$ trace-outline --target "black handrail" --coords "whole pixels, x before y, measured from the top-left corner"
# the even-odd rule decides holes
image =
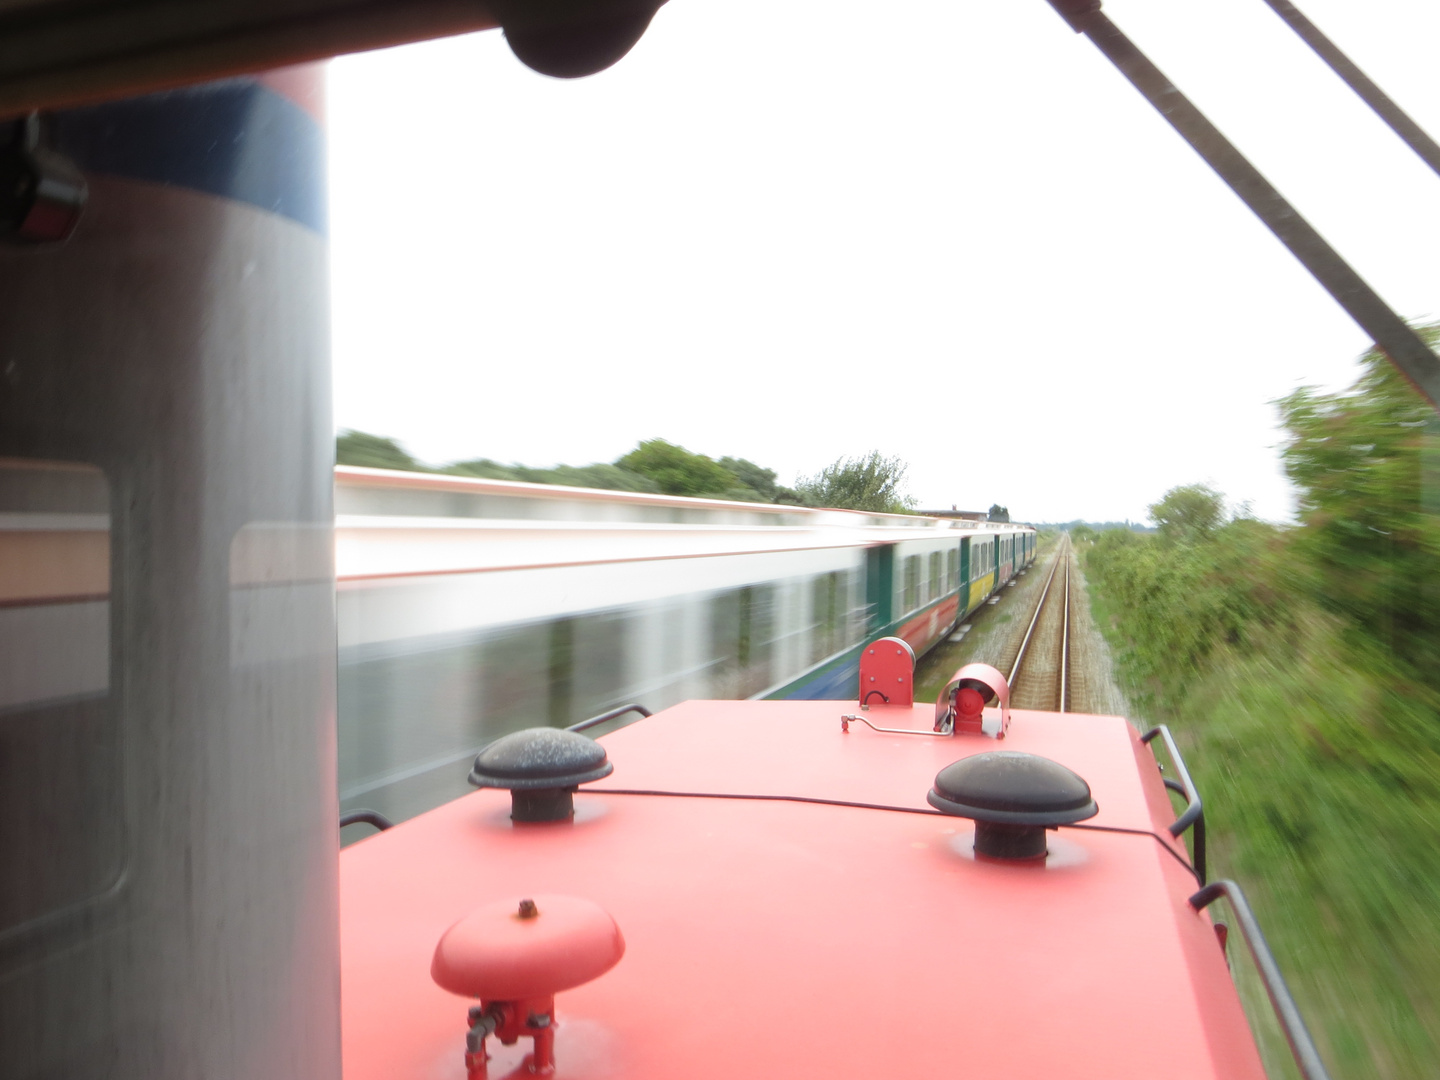
[[[339,822],[341,828],[354,824],[366,823],[371,825],[380,831],[385,831],[393,827],[393,823],[379,812],[367,809],[356,809],[341,815]]]
[[[643,706],[635,703],[630,703],[616,708],[569,726],[565,730],[572,732],[581,732],[630,712],[636,712],[645,718],[652,716],[652,712]]]
[[[1198,912],[1223,895],[1228,900],[1266,989],[1276,1016],[1280,1023],[1302,1076],[1307,1080],[1329,1080],[1329,1075],[1257,921],[1240,887],[1231,880],[1218,880],[1207,885],[1189,898],[1189,904]]]
[[[1171,835],[1177,838],[1194,825],[1192,862],[1203,885],[1206,879],[1206,850],[1204,812],[1201,798],[1189,774],[1185,763],[1167,726],[1162,724],[1151,729],[1141,736],[1142,743],[1149,744],[1157,735],[1161,736],[1180,779],[1178,783],[1167,777],[1164,781],[1166,787],[1184,796],[1187,802],[1186,808],[1168,828]]]

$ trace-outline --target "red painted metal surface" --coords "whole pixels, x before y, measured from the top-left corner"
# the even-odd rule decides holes
[[[859,678],[858,699],[862,708],[884,705],[897,707],[913,705],[915,653],[909,643],[899,637],[885,637],[872,642],[862,650],[859,661]]]
[[[1006,747],[1056,759],[1088,780],[1101,811],[1089,824],[1139,830],[1140,834],[1064,829],[1052,833],[1045,863],[1018,867],[975,861],[970,822],[957,818],[798,802],[606,793],[604,789],[789,796],[926,808],[924,796],[940,767],[995,746],[992,740],[880,734],[859,726],[842,735],[838,719],[849,703],[816,702],[688,702],[604,738],[615,774],[578,792],[574,822],[514,827],[505,792],[481,791],[346,849],[342,854],[342,963],[346,1080],[465,1077],[454,998],[430,981],[431,953],[444,930],[480,903],[553,892],[593,899],[624,928],[627,954],[606,976],[564,993],[554,1047],[557,1077],[647,1080],[757,1076],[864,1078],[905,1075],[1046,1078],[1255,1080],[1264,1075],[1210,921],[1185,903],[1195,886],[1164,826],[1174,819],[1153,756],[1123,719],[1015,711]],[[491,1076],[525,1068],[523,1049],[497,1050]],[[907,726],[928,731],[933,706],[913,707]]]
[[[544,895],[513,900],[509,898],[477,908],[447,930],[436,947],[431,974],[437,984],[455,994],[486,1000],[507,1000],[552,995],[590,981],[613,967],[624,953],[624,940],[613,918],[594,902],[570,896]]]
[[[487,1040],[492,1035],[503,1046],[514,1046],[520,1038],[531,1038],[534,1052],[520,1066],[529,1075],[551,1075],[555,1069],[554,1040],[558,1025],[554,995],[592,980],[612,968],[624,954],[624,940],[613,919],[597,904],[581,898],[547,894],[483,905],[447,929],[436,948],[431,965],[432,978],[443,989],[481,1002],[468,1011],[464,1061],[467,1080],[488,1080],[490,1055]]]
[[[960,613],[959,598],[952,595],[919,616],[902,624],[896,635],[911,645],[917,653],[923,653],[942,633],[953,625]]]

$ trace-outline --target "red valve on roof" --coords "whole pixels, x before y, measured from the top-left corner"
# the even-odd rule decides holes
[[[861,653],[859,664],[859,703],[862,709],[880,705],[904,706],[909,709],[913,704],[915,654],[909,643],[899,637],[885,637],[870,643]]]
[[[613,967],[624,954],[625,942],[611,915],[589,900],[557,895],[538,895],[533,898],[503,901],[481,907],[449,928],[438,943],[432,963],[431,976],[444,990],[480,1000],[481,1005],[470,1010],[465,1060],[468,1080],[483,1080],[487,1077],[485,1040],[492,1033],[508,1046],[522,1036],[534,1039],[534,1052],[525,1063],[532,1074],[547,1075],[554,1070],[554,995],[592,980]]]

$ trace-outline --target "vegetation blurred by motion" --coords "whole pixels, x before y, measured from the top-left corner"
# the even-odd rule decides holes
[[[1378,353],[1371,353],[1355,387],[1333,396],[1302,388],[1278,402],[1285,429],[1284,466],[1299,492],[1298,525],[1278,526],[1252,520],[1244,507],[1226,519],[1221,493],[1199,485],[1175,488],[1151,509],[1157,532],[1076,530],[1098,620],[1116,648],[1119,671],[1141,715],[1174,728],[1206,801],[1213,875],[1236,877],[1250,891],[1291,986],[1337,1078],[1440,1076],[1440,647],[1440,426],[1433,412]],[[1261,1033],[1272,1075],[1289,1075],[1284,1044]]]
[[[644,441],[613,463],[537,468],[480,458],[432,468],[419,461],[391,438],[348,429],[337,437],[337,463],[342,465],[449,474],[479,478],[639,492],[892,513],[908,513],[915,502],[902,491],[907,467],[899,458],[886,458],[878,450],[857,458],[840,458],[812,478],[800,478],[794,488],[777,484],[777,472],[742,458],[722,457],[718,461],[658,438]]]
[[[840,459],[825,468],[813,478],[802,478],[796,486],[810,505],[845,508],[880,513],[906,513],[914,506],[914,500],[904,495],[903,488],[907,467],[898,457],[886,458],[877,450],[863,457]]]

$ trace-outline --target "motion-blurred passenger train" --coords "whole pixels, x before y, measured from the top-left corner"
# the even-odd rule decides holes
[[[897,635],[921,656],[1035,557],[1035,531],[1027,526],[711,500],[341,467],[336,470],[340,792],[342,810],[365,806],[401,820],[469,791],[458,764],[499,734],[539,724],[564,726],[629,701],[661,709],[689,698],[840,699],[855,694],[860,645],[878,636]]]

